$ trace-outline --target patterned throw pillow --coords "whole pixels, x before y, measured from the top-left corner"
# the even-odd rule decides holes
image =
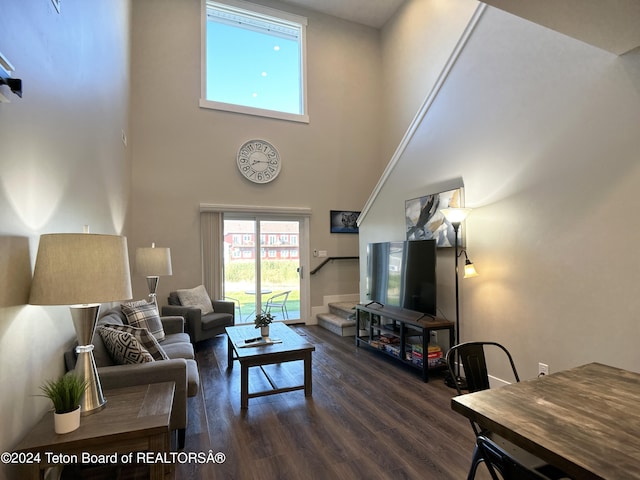
[[[154,360],[168,360],[169,358],[161,347],[156,339],[147,329],[134,327],[130,325],[112,324],[104,324],[105,327],[131,334],[146,351],[152,356]]]
[[[118,364],[135,364],[153,362],[154,360],[150,353],[143,347],[140,344],[133,335],[127,332],[117,330],[113,328],[103,326],[99,328],[99,332],[107,349],[111,355],[114,361]]]
[[[126,317],[128,324],[135,327],[147,329],[159,342],[165,339],[165,334],[161,320],[158,311],[157,307],[154,303],[150,303],[145,300],[122,303],[122,310]]]
[[[210,313],[214,311],[211,300],[204,286],[202,285],[191,289],[185,289],[177,290],[177,294],[180,300],[181,305],[200,309],[203,315]]]

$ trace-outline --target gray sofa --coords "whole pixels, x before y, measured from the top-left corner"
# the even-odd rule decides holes
[[[103,390],[132,386],[136,385],[171,381],[175,382],[175,391],[170,424],[172,430],[178,430],[178,448],[184,448],[187,420],[187,397],[195,397],[199,388],[199,374],[193,347],[188,334],[184,332],[184,319],[179,316],[161,317],[166,339],[158,343],[170,359],[146,363],[122,365],[115,364],[96,329],[93,339],[94,355],[99,377]],[[104,312],[98,321],[98,326],[105,324],[127,324],[126,318],[119,305]],[[73,348],[65,352],[65,366],[68,371],[75,369],[76,357],[75,344]],[[105,395],[107,402],[109,395]]]
[[[162,315],[174,315],[182,316],[185,320],[186,324],[185,328],[194,344],[201,341],[214,337],[224,332],[225,327],[234,325],[235,321],[235,302],[219,300],[212,300],[212,304],[214,312],[202,315],[200,309],[181,305],[177,292],[170,292],[168,299],[168,305],[162,307]]]

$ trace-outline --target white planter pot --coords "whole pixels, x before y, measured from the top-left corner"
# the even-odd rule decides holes
[[[261,331],[261,336],[264,337],[268,337],[269,335],[269,326],[262,326],[264,327],[260,327]]]
[[[81,414],[80,405],[78,408],[71,412],[59,414],[54,412],[54,429],[57,434],[63,434],[71,432],[79,428],[80,424],[80,420]]]

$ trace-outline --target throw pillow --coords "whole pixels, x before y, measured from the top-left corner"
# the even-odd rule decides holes
[[[181,305],[200,309],[203,316],[214,311],[211,300],[204,286],[201,285],[191,289],[185,289],[177,290],[177,294],[180,300]]]
[[[147,329],[134,327],[130,325],[112,324],[107,323],[103,326],[131,334],[140,344],[153,358],[155,360],[168,360],[169,358],[164,351],[156,339]]]
[[[122,310],[126,317],[129,325],[140,328],[145,328],[159,341],[165,340],[165,334],[158,310],[156,305],[145,300],[122,303]]]
[[[153,362],[154,360],[150,353],[143,347],[140,344],[133,335],[127,332],[117,330],[113,328],[103,326],[99,328],[99,332],[107,349],[116,363],[121,364],[135,364]]]

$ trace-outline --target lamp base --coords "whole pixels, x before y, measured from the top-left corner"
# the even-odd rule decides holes
[[[466,378],[459,376],[454,377],[449,374],[445,379],[445,385],[451,388],[455,388],[461,390],[467,390],[468,389]]]
[[[99,411],[105,406],[106,402],[104,398],[94,359],[93,352],[94,347],[91,343],[95,329],[100,306],[99,304],[91,304],[87,305],[75,305],[70,307],[71,314],[75,329],[79,346],[76,347],[77,359],[75,371],[78,376],[87,382],[87,387],[80,403],[82,416],[90,415]]]
[[[149,291],[148,300],[149,303],[153,303],[157,306],[157,301],[156,294],[159,281],[159,276],[147,276],[146,278]]]

